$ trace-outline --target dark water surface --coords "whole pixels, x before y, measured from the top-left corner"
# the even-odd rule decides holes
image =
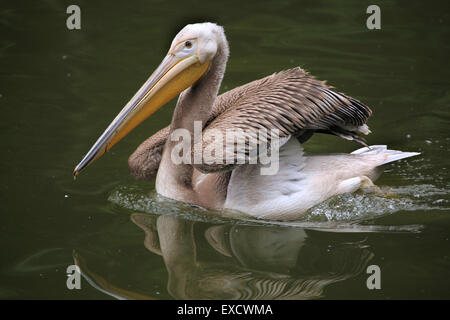
[[[66,28],[66,8],[73,1],[3,1],[0,6],[0,125],[1,135],[0,298],[85,298],[108,299],[113,297],[167,299],[194,298],[271,299],[295,298],[385,299],[392,298],[450,298],[450,187],[449,180],[450,134],[449,6],[445,0],[413,4],[408,2],[380,1],[382,30],[371,31],[366,28],[366,8],[371,3],[363,1],[259,1],[253,4],[242,1],[225,1],[221,4],[205,1],[174,2],[166,1],[75,1],[82,9],[82,30],[70,31]],[[74,181],[70,172],[99,135],[162,59],[174,35],[186,22],[215,21],[225,27],[231,48],[231,55],[221,92],[283,69],[300,66],[344,92],[366,103],[375,112],[368,122],[373,133],[368,137],[369,144],[386,144],[393,149],[422,152],[420,156],[396,163],[377,181],[378,186],[396,195],[389,197],[360,193],[338,197],[313,208],[304,220],[291,223],[264,223],[218,218],[201,209],[161,199],[154,194],[154,183],[136,182],[128,173],[127,158],[144,139],[169,123],[174,106],[172,102],[146,121]],[[316,136],[304,146],[308,153],[350,152],[360,146],[329,136]],[[65,269],[76,261],[85,273],[81,290],[67,290]],[[367,290],[368,265],[378,265],[381,269],[381,290]]]

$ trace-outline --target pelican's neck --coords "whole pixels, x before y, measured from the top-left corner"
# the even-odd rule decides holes
[[[197,81],[198,82],[181,93],[179,99],[173,114],[171,125],[171,132],[180,128],[186,129],[193,134],[194,121],[202,121],[202,127],[209,118],[211,110],[218,93],[225,71],[228,55],[228,47],[225,41],[225,44],[218,47],[217,53],[211,62],[211,66],[205,75]]]
[[[194,121],[201,121],[202,128],[209,118],[214,102],[216,98],[224,75],[229,52],[228,45],[224,35],[221,34],[222,41],[219,42],[216,54],[211,62],[210,68],[203,77],[198,80],[196,84],[184,91],[180,96],[175,108],[171,124],[170,133],[165,146],[157,176],[156,183],[157,192],[167,197],[188,202],[196,202],[196,196],[192,184],[193,165],[189,164],[175,164],[171,158],[173,148],[181,143],[194,143]],[[171,141],[171,135],[178,129],[182,129],[187,130],[191,137],[190,141]]]

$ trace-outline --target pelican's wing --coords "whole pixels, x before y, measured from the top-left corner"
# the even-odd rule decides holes
[[[278,128],[281,139],[291,136],[297,136],[300,142],[304,142],[315,132],[327,133],[336,135],[349,140],[353,140],[365,144],[359,135],[370,133],[365,123],[371,114],[371,110],[355,99],[334,91],[323,82],[316,79],[299,67],[280,72],[252,82],[232,90],[218,97],[209,120],[203,132],[202,151],[212,150],[219,141],[214,138],[219,132],[225,137],[232,131],[238,131],[246,139],[247,155],[252,152],[252,146],[247,143],[252,131],[267,130],[270,139],[270,130]],[[211,172],[225,170],[231,167],[225,163],[225,157],[230,157],[229,150],[235,150],[235,141],[223,138],[224,151],[212,156],[216,159],[210,159],[211,164],[195,165],[201,172]],[[224,158],[222,163],[220,157]],[[243,162],[248,161],[247,157]],[[196,148],[196,152],[200,149]]]
[[[280,129],[280,137],[287,137],[294,134],[302,144],[316,132],[333,134],[349,140],[353,140],[363,143],[359,135],[370,133],[365,123],[372,111],[355,99],[334,91],[323,82],[316,79],[298,67],[271,75],[236,88],[218,96],[214,104],[208,121],[204,126],[203,136],[215,131],[224,132],[228,129],[268,129]],[[151,180],[156,174],[164,145],[170,130],[168,125],[142,143],[129,159],[130,172],[138,179]],[[228,165],[217,165],[222,159],[213,159],[215,164],[196,165],[202,172],[211,172],[230,169]],[[202,144],[201,150],[211,150],[215,141],[206,139]]]
[[[170,125],[160,130],[142,143],[139,146],[128,159],[129,172],[138,180],[151,180],[155,178],[158,170],[161,159],[164,146],[170,131]]]
[[[238,87],[219,96],[214,105],[207,129],[223,129],[233,127],[245,129],[254,128],[277,128],[285,136],[309,130],[332,133],[350,140],[359,138],[359,134],[368,134],[369,132],[365,123],[371,114],[370,108],[364,105],[359,101],[344,94],[333,91],[324,81],[319,81],[302,69],[298,67],[274,74]]]

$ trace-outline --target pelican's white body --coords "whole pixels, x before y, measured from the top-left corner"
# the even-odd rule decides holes
[[[416,155],[419,153],[389,150],[384,146],[374,146],[359,149],[350,154],[314,156],[304,156],[302,147],[297,140],[292,138],[280,148],[278,173],[274,175],[260,175],[260,165],[243,165],[233,170],[229,184],[224,208],[244,212],[257,218],[267,219],[288,220],[297,218],[305,213],[310,208],[336,195],[356,191],[362,186],[371,184],[371,180],[375,180],[381,172],[377,168],[383,164]]]

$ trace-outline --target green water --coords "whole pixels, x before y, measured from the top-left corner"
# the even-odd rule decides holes
[[[450,187],[449,180],[450,134],[449,8],[446,0],[420,3],[381,1],[381,30],[371,31],[366,28],[366,9],[370,1],[259,1],[252,4],[242,1],[186,1],[178,3],[166,1],[76,1],[82,11],[81,30],[69,31],[66,27],[66,9],[73,1],[43,1],[3,1],[0,6],[0,125],[1,132],[0,298],[110,299],[115,297],[169,299],[192,298],[315,298],[338,299],[450,298]],[[361,100],[372,108],[370,144],[386,144],[393,149],[422,152],[420,156],[396,163],[376,182],[381,188],[397,195],[389,198],[361,193],[335,198],[312,209],[306,219],[292,223],[270,224],[210,217],[205,210],[161,199],[154,194],[154,182],[135,182],[127,170],[127,158],[144,139],[169,123],[174,106],[172,102],[146,121],[74,181],[70,173],[99,135],[159,63],[177,31],[188,22],[215,21],[224,26],[231,46],[231,55],[221,92],[289,67],[300,66],[344,92]],[[360,146],[334,137],[317,135],[304,146],[308,153],[350,152]],[[84,271],[80,290],[68,290],[66,286],[66,268],[74,263],[75,258]],[[368,265],[378,265],[381,270],[381,290],[367,290]]]

